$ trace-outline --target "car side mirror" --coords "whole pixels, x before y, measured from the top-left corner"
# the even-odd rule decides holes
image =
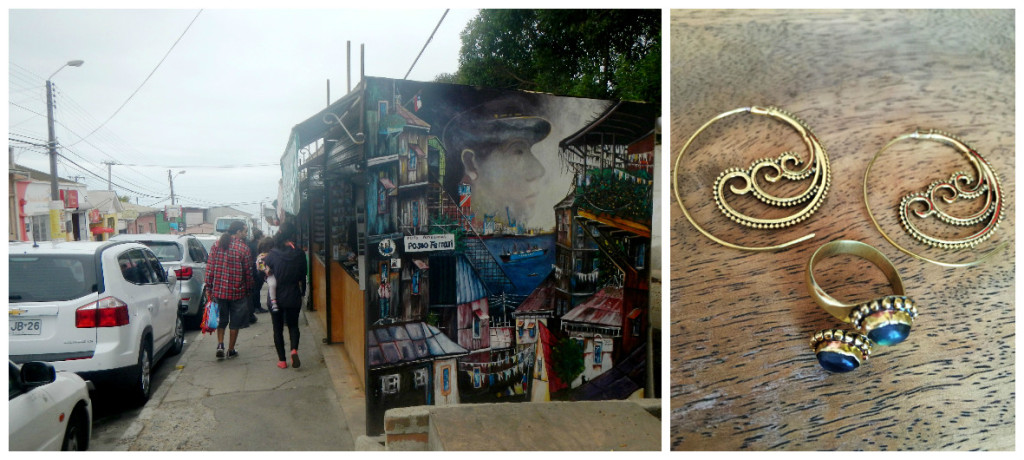
[[[34,387],[48,384],[56,381],[56,372],[54,368],[50,363],[35,361],[23,364],[20,370],[21,378],[25,385]]]
[[[172,272],[171,272],[167,274],[167,282],[170,287],[176,286],[175,285],[177,280],[176,275]]]

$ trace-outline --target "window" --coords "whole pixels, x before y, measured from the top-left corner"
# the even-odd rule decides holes
[[[472,327],[473,331],[473,338],[476,339],[481,337],[481,322],[480,317],[474,314]]]
[[[387,395],[397,394],[399,390],[400,384],[400,375],[396,374],[391,375],[386,375],[381,378],[382,386],[382,392]]]
[[[411,205],[412,219],[413,227],[419,227],[419,209],[418,202],[413,202]]]
[[[446,366],[441,369],[442,383],[442,394],[446,396],[451,393],[451,366]]]
[[[603,361],[603,340],[598,339],[594,341],[594,356],[593,361],[595,365],[600,365]]]
[[[426,368],[422,368],[414,370],[414,384],[415,388],[421,388],[426,387],[428,380],[428,373]]]
[[[480,369],[481,368],[474,368],[473,371],[473,384],[474,388],[481,388],[482,386],[482,375]]]
[[[167,283],[167,274],[165,270],[152,252],[147,251],[143,251],[147,261],[154,275],[153,282],[156,283],[158,282],[163,283]]]
[[[133,249],[125,252],[118,256],[118,262],[125,280],[134,284],[151,284],[155,282],[156,276],[147,260],[141,251],[137,249]]]
[[[408,170],[411,171],[415,171],[417,168],[418,157],[414,149],[409,149]]]
[[[412,294],[417,295],[420,293],[420,269],[414,269],[413,271],[411,285],[412,283]]]
[[[642,243],[638,245],[636,259],[636,268],[644,268],[646,252],[646,243]]]

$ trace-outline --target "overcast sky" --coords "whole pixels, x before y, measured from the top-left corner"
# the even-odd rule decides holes
[[[83,67],[65,67],[54,76],[56,133],[62,154],[100,178],[62,160],[58,172],[63,177],[81,176],[90,189],[107,189],[105,161],[121,163],[112,169],[114,189],[144,205],[169,205],[168,169],[186,172],[173,178],[177,203],[188,206],[230,205],[255,214],[261,200],[269,202],[276,198],[280,159],[292,127],[327,106],[327,78],[332,102],[346,94],[346,40],[352,43],[352,86],[359,80],[359,45],[365,45],[365,73],[369,76],[403,78],[442,16],[444,9],[396,10],[83,10],[47,9],[8,11],[9,137],[44,144],[47,137],[45,79],[69,60],[85,60]],[[461,32],[477,10],[450,10],[408,78],[430,82],[437,74],[456,71]],[[48,172],[46,148],[10,141],[18,164]],[[131,96],[129,102],[108,122],[90,136]],[[261,165],[227,169],[227,165]]]

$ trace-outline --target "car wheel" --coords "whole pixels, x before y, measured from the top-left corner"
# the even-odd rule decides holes
[[[87,425],[88,421],[84,410],[80,407],[76,407],[68,422],[61,448],[62,451],[84,451],[88,449],[89,440],[88,437],[89,429]]]
[[[174,332],[171,347],[168,354],[173,356],[181,353],[183,348],[185,339],[184,336],[184,323],[183,314],[177,314]]]
[[[144,404],[149,398],[151,394],[152,364],[152,345],[147,336],[144,340],[140,349],[140,353],[135,376],[132,386],[135,401],[140,405]]]

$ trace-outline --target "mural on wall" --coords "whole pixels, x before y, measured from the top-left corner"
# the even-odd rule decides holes
[[[368,77],[363,88],[367,263],[366,290],[368,366],[367,434],[382,432],[384,410],[408,405],[624,398],[643,397],[648,298],[653,168],[657,106]]]

